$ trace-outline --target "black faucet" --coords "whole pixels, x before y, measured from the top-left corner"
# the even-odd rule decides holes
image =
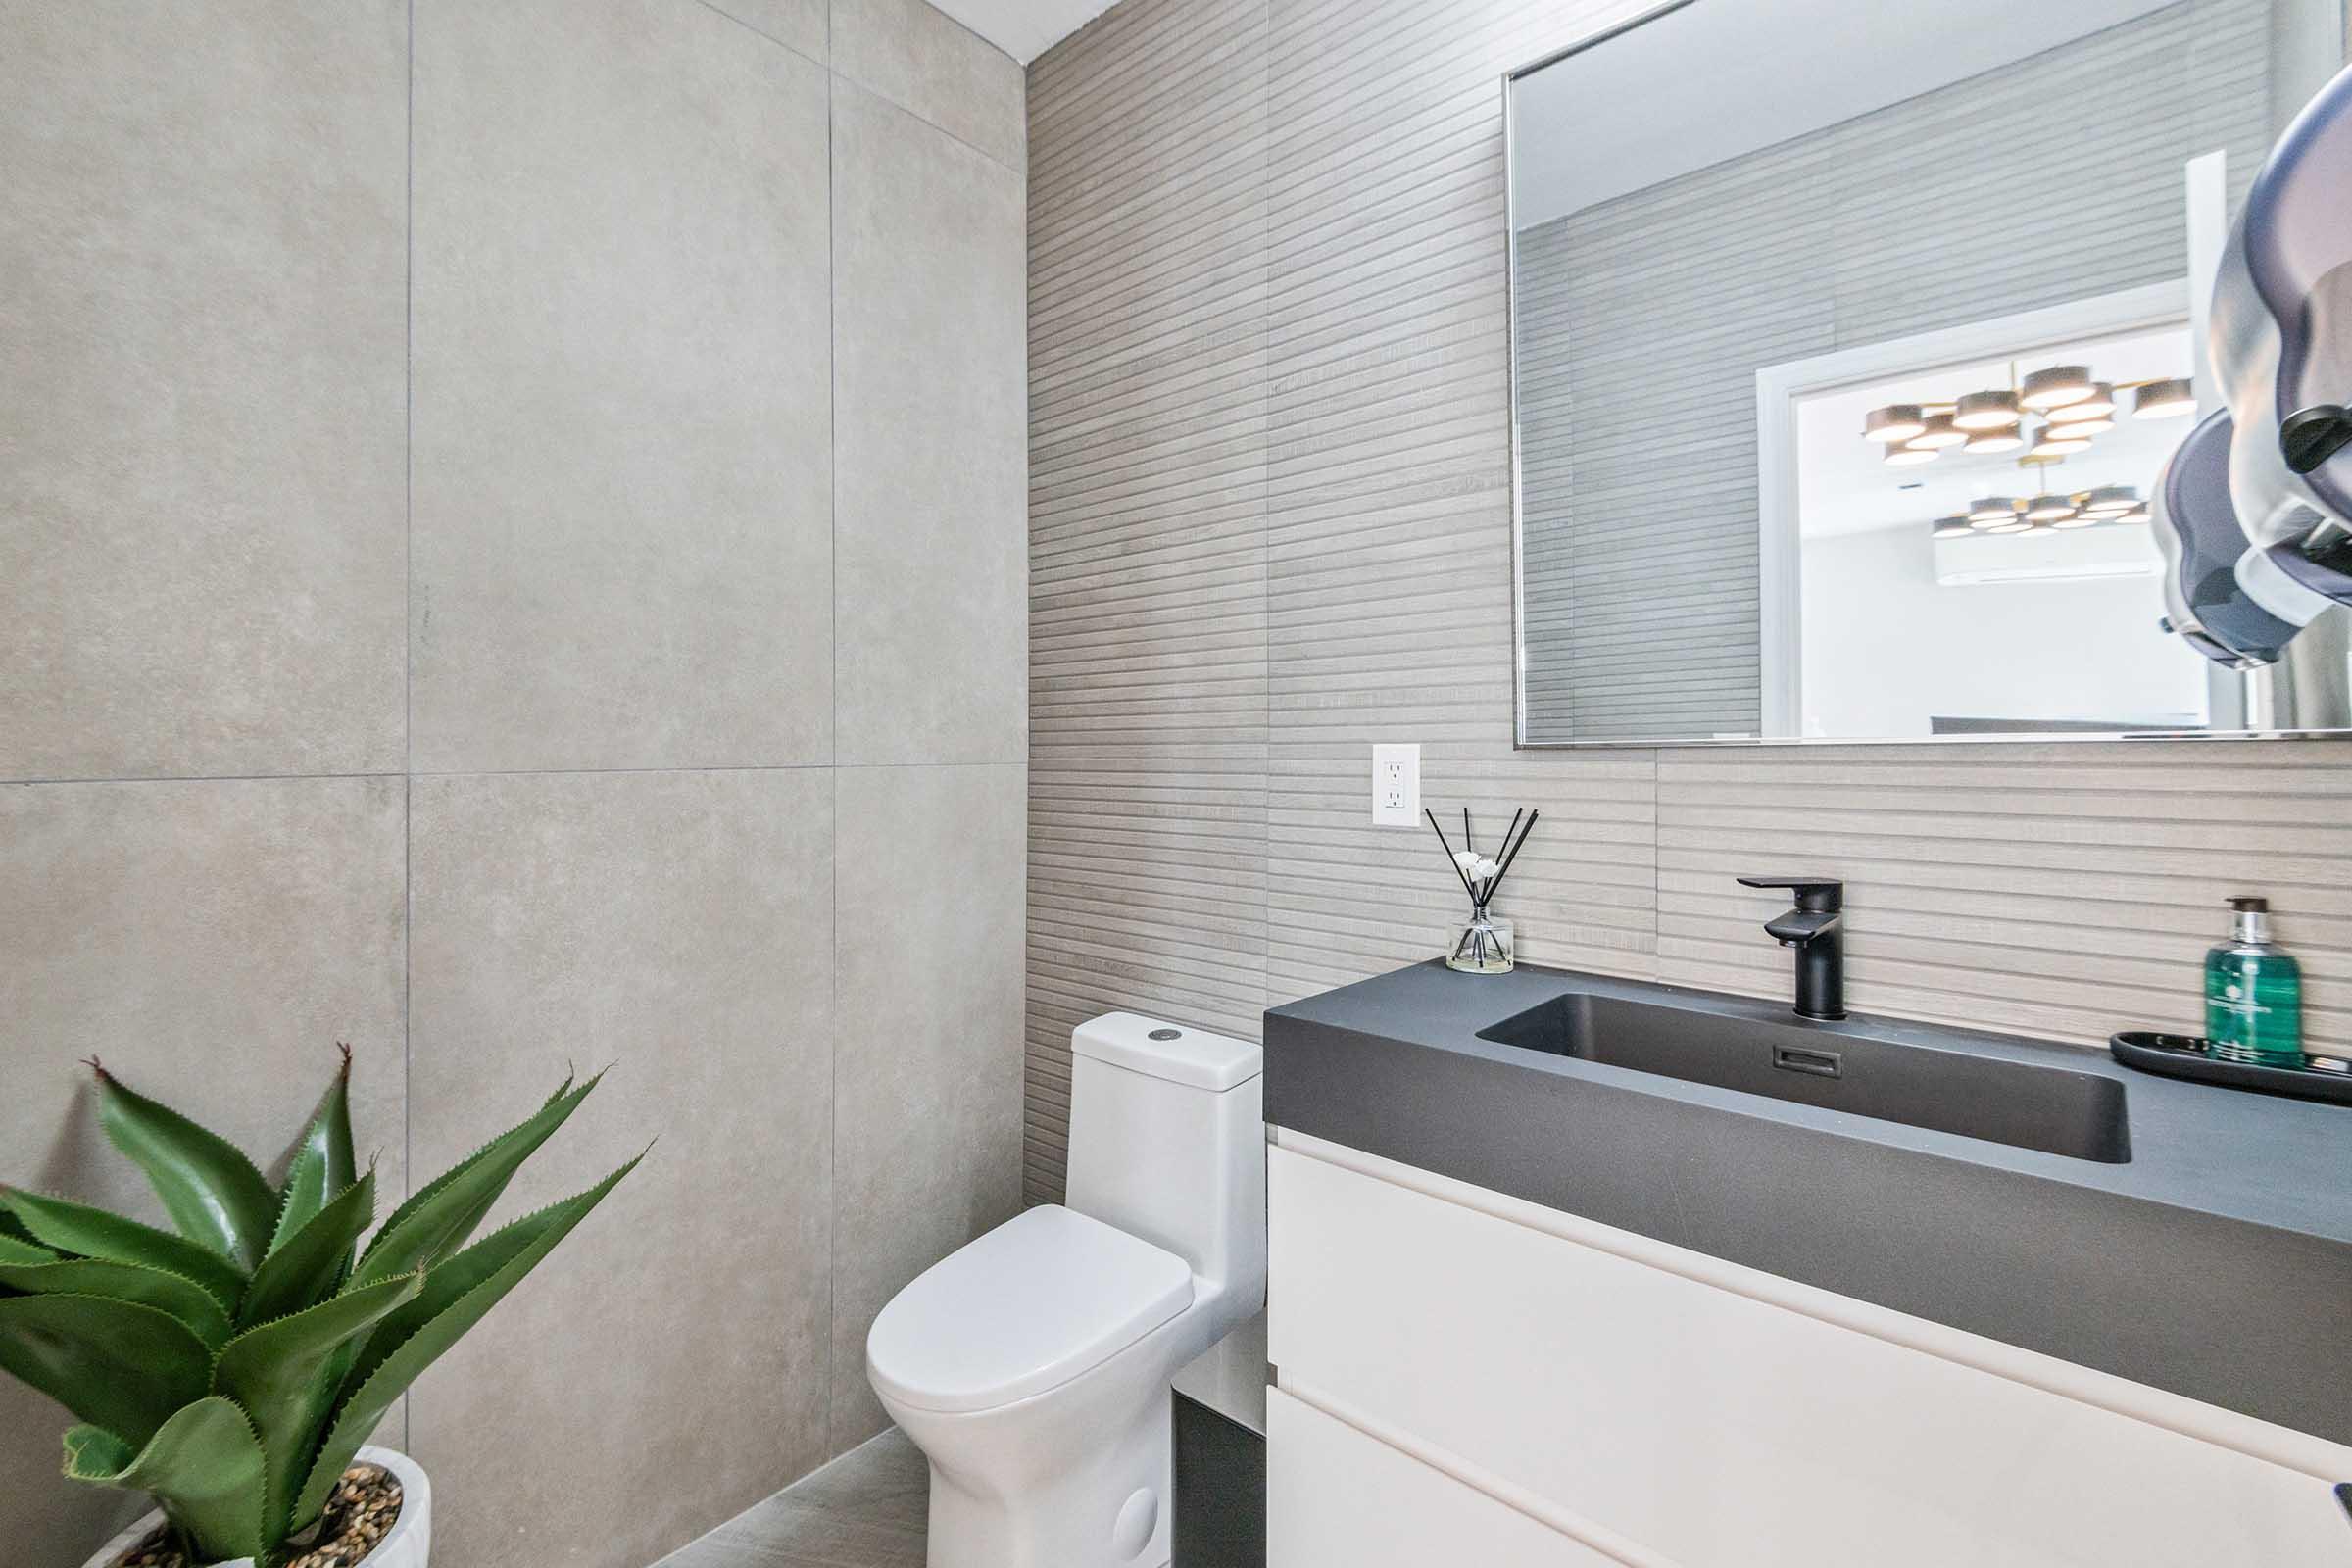
[[[1842,999],[1842,882],[1831,879],[1800,877],[1740,877],[1741,886],[1793,891],[1797,906],[1765,924],[1766,933],[1796,953],[1796,996],[1794,1009],[1799,1016],[1820,1020],[1839,1020],[1846,1016]]]

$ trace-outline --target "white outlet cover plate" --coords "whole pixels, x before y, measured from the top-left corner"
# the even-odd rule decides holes
[[[1372,821],[1377,825],[1417,827],[1421,816],[1420,784],[1420,747],[1416,744],[1377,744],[1373,747],[1372,789]]]

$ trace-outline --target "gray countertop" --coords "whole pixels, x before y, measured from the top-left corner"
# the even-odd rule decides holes
[[[1784,1004],[1550,969],[1470,977],[1430,962],[1267,1011],[1264,1040],[1267,1121],[1679,1246],[2103,1370],[2341,1442],[2352,1442],[2352,1109],[2142,1075],[2082,1048],[1880,1018],[1804,1025],[1826,1037],[1858,1035],[2109,1076],[2126,1084],[2132,1158],[2122,1164],[2077,1159],[1482,1040],[1477,1033],[1563,994],[1585,992],[1782,1023],[1794,1021]]]

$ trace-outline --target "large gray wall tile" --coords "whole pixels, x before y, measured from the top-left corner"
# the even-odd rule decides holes
[[[825,72],[708,8],[670,0],[420,1],[416,21],[414,702],[418,770],[792,764],[828,760],[831,670]]]
[[[864,1376],[864,1340],[875,1314],[914,1274],[1016,1211],[1020,1198],[1024,768],[1014,765],[837,768],[836,997],[833,1447],[846,1448],[888,1425]]]
[[[1025,635],[1019,73],[928,10],[859,9],[860,72],[913,114],[827,71],[827,0],[0,1],[0,161],[19,220],[0,227],[0,1007],[22,1027],[0,1066],[0,1174],[145,1206],[89,1127],[78,1055],[88,1052],[269,1152],[284,1141],[331,1069],[333,1040],[359,1047],[362,1132],[405,1184],[524,1113],[571,1061],[623,1067],[515,1189],[514,1209],[587,1183],[662,1131],[654,1162],[427,1381],[412,1445],[443,1480],[444,1556],[636,1568],[833,1453],[836,1371],[855,1374],[838,1430],[873,1419],[856,1365],[835,1352],[832,1253],[833,361],[831,99],[863,135],[844,159],[857,278],[840,299],[859,393],[842,660],[871,677],[848,695],[872,760],[978,760],[917,777],[858,777],[859,849],[888,925],[961,968],[943,1005],[987,1016],[967,1039],[882,1017],[848,1042],[846,1214],[882,1217],[844,1262],[850,1307],[867,1317],[904,1276],[1010,1207],[1017,1178]],[[133,1501],[60,1482],[0,1483],[0,1558],[76,1562]],[[0,1383],[0,1476],[52,1477],[63,1416]],[[897,1096],[890,1051],[994,1077],[934,1119]],[[418,1092],[412,1123],[404,1047],[410,826],[416,850]],[[896,1001],[891,977],[853,963],[840,982]]]
[[[827,59],[829,24],[826,0],[705,0],[714,9],[732,17],[759,31],[819,62]]]
[[[404,1090],[402,991],[404,783],[397,779],[277,779],[273,780],[0,785],[0,1180],[118,1206],[160,1224],[164,1217],[143,1181],[98,1133],[79,1058],[96,1054],[125,1081],[224,1133],[269,1169],[293,1142],[337,1064],[336,1041],[355,1048],[354,1122],[392,1195],[403,1189]],[[9,1561],[77,1563],[103,1539],[120,1499],[57,1479],[58,1439],[72,1418],[9,1379],[0,1382],[0,1536]]]
[[[836,71],[1015,170],[1023,167],[1025,144],[1024,81],[1022,68],[1008,56],[923,0],[831,0],[832,63]]]
[[[250,0],[163,8],[128,0],[0,0],[0,154],[7,171],[9,218],[1,226],[0,449],[0,778],[398,771],[404,755],[404,340],[406,55],[405,0],[360,0],[330,9]]]
[[[831,777],[816,769],[430,778],[414,784],[413,1153],[418,1171],[437,1172],[535,1106],[571,1065],[614,1071],[516,1183],[507,1207],[516,1213],[582,1187],[658,1139],[644,1165],[488,1321],[418,1384],[411,1405],[411,1446],[437,1477],[436,1548],[456,1562],[503,1561],[525,1530],[529,1561],[629,1568],[651,1561],[824,1460],[826,1442],[831,1008]]]
[[[838,755],[843,763],[1013,761],[1026,755],[1026,625],[1023,178],[876,96],[841,82],[834,98]]]

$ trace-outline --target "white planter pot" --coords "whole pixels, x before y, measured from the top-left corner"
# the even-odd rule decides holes
[[[392,1529],[357,1568],[427,1568],[430,1540],[430,1485],[423,1470],[405,1455],[387,1449],[368,1446],[360,1450],[357,1461],[376,1465],[390,1471],[403,1488],[403,1505]],[[113,1540],[86,1563],[84,1568],[113,1568],[115,1561],[164,1522],[162,1513],[153,1511]],[[221,1564],[220,1568],[253,1568],[252,1558]]]

